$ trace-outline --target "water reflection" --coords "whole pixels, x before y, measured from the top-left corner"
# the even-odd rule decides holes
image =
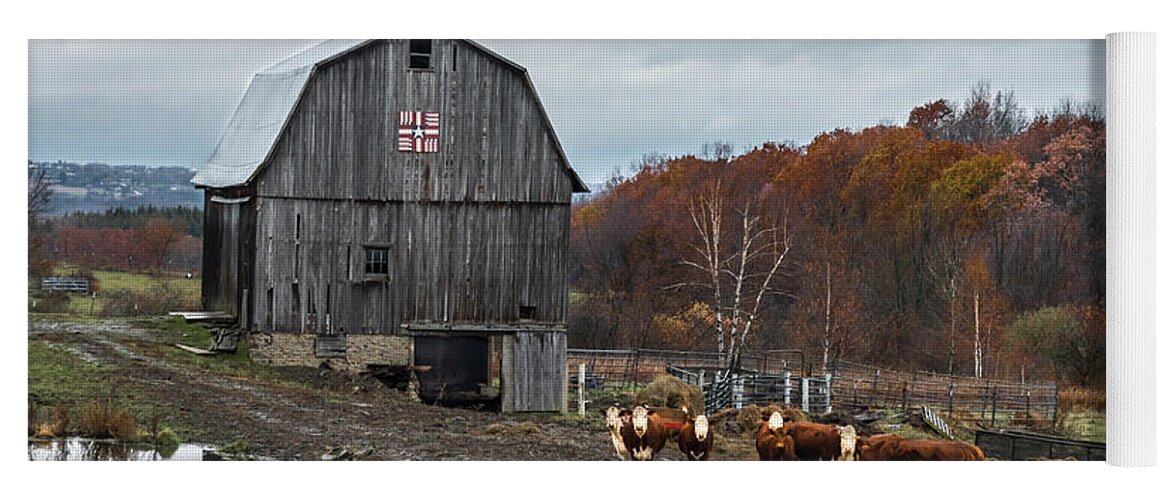
[[[29,441],[28,446],[28,456],[31,461],[201,461],[204,446],[190,443],[181,444],[176,448],[159,450],[140,447],[122,443],[106,441],[97,441],[81,438],[70,438],[61,440],[43,441]]]

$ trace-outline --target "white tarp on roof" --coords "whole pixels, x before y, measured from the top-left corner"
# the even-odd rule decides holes
[[[266,159],[317,63],[347,51],[361,44],[365,40],[328,40],[294,55],[262,71],[254,76],[211,158],[191,181],[198,186],[223,187],[238,185],[247,182],[261,163]]]

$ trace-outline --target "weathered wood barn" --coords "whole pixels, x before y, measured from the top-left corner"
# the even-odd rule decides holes
[[[525,69],[469,40],[369,40],[324,42],[256,74],[211,159],[192,181],[206,193],[202,299],[204,309],[231,312],[248,331],[253,359],[279,365],[318,365],[324,361],[353,370],[376,365],[429,367],[418,375],[420,396],[435,399],[476,392],[494,394],[494,375],[499,374],[499,401],[503,411],[565,411],[565,326],[568,296],[567,260],[571,196],[587,189],[571,168]]]

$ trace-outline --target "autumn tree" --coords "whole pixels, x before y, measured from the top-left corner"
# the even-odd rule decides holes
[[[941,99],[915,108],[911,111],[906,126],[920,130],[928,139],[936,139],[947,138],[954,123],[955,117],[955,111],[946,100]]]
[[[162,218],[153,218],[146,223],[139,233],[140,242],[146,254],[150,260],[150,268],[156,270],[161,269],[166,260],[169,251],[175,243],[179,241],[185,233],[183,227],[175,221]]]
[[[965,262],[969,257],[973,243],[981,233],[986,223],[1004,208],[1000,200],[993,197],[1007,168],[1012,162],[1011,158],[982,156],[957,162],[943,171],[939,179],[931,185],[929,206],[935,236],[929,245],[926,266],[936,284],[946,294],[948,305],[949,327],[947,364],[949,373],[954,373],[957,353],[959,305],[959,292],[963,285]],[[982,354],[977,353],[975,367],[978,377],[982,372]],[[980,331],[977,326],[975,345],[978,352],[982,347],[979,338]]]

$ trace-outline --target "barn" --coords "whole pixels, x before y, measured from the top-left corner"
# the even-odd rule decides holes
[[[492,396],[504,412],[565,411],[569,220],[572,193],[588,191],[569,163],[525,69],[470,40],[328,40],[256,73],[209,161],[192,180],[204,192],[205,214],[202,308],[230,313],[247,333],[249,353],[256,362],[278,365],[332,366],[356,371],[379,365],[416,367],[419,394],[426,400]]]

